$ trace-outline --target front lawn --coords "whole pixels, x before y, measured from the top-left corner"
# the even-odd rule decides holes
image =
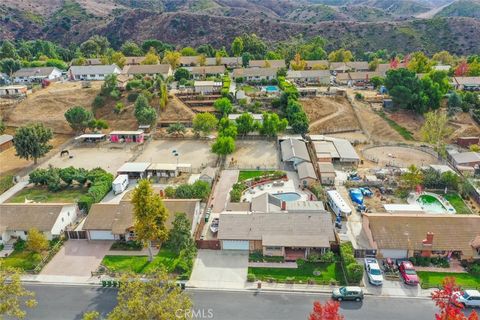
[[[57,192],[53,192],[49,191],[46,187],[35,186],[33,187],[28,187],[23,189],[17,193],[8,200],[9,203],[24,203],[26,199],[31,200],[35,202],[48,203],[76,203],[82,195],[86,194],[89,188],[73,187],[69,187],[64,189]]]
[[[444,196],[444,197],[454,208],[458,214],[471,214],[471,211],[467,206],[459,194],[449,193],[445,195]]]
[[[238,181],[244,181],[250,179],[257,178],[255,177],[260,177],[271,174],[275,173],[277,171],[269,170],[271,171],[255,170],[247,171],[240,171]]]
[[[22,250],[16,250],[7,257],[0,259],[2,267],[11,267],[19,269],[22,271],[29,271],[34,269],[40,263],[42,259],[42,255],[38,253],[33,253],[28,251]]]
[[[7,190],[14,186],[13,179],[13,175],[7,175],[0,177],[0,194],[4,193]]]
[[[244,85],[240,88],[246,93],[244,94],[250,94],[255,93],[259,91],[258,89],[252,86],[248,85]]]
[[[456,283],[463,288],[475,288],[480,289],[480,276],[475,276],[471,274],[467,273],[460,273],[438,272],[418,271],[417,273],[421,280],[422,288],[436,287],[440,287],[444,278],[449,277],[453,277],[456,279]]]
[[[159,270],[163,266],[168,273],[173,272],[174,266],[174,262],[177,256],[176,254],[166,249],[161,249],[159,253],[154,258],[152,262],[148,262],[148,256],[105,256],[102,262],[102,266],[103,265],[113,272],[131,272],[141,274],[147,273],[149,271]]]
[[[298,261],[298,268],[294,269],[286,268],[262,268],[252,267],[248,268],[248,273],[254,275],[255,279],[265,281],[273,280],[279,282],[285,282],[289,281],[306,283],[310,280],[318,284],[329,284],[334,281],[339,284],[344,284],[344,278],[340,263],[317,263]],[[314,271],[319,271],[321,275],[314,275]]]

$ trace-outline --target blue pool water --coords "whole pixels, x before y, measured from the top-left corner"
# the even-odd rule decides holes
[[[268,92],[278,92],[279,90],[277,86],[266,86],[265,89]]]
[[[300,199],[302,199],[301,198],[300,194],[292,192],[288,192],[290,193],[277,193],[272,195],[284,201],[296,201]]]

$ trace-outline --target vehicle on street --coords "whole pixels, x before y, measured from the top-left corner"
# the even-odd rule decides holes
[[[415,286],[419,284],[419,279],[414,268],[413,264],[409,261],[402,261],[399,265],[399,271],[402,278],[405,284],[411,285],[415,285]]]
[[[341,287],[333,290],[332,295],[332,299],[339,301],[362,301],[364,297],[364,295],[363,290],[359,287],[349,286],[345,286],[347,287]]]
[[[457,299],[457,303],[461,304],[465,307],[470,307],[474,308],[475,307],[480,308],[480,291],[476,290],[466,290],[462,293],[463,292],[456,292],[455,294]]]
[[[383,279],[382,270],[381,270],[379,265],[377,259],[371,258],[365,258],[364,263],[369,283],[376,286],[379,286],[383,284]]]

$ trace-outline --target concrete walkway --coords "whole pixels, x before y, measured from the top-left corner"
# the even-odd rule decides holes
[[[212,200],[213,206],[212,213],[219,213],[225,210],[227,203],[229,199],[229,193],[233,185],[237,182],[239,174],[239,170],[222,170],[219,180],[216,185],[215,190],[213,190],[213,198]]]
[[[2,194],[0,196],[0,203],[4,203],[5,202],[11,197],[18,192],[24,188],[29,184],[29,177],[27,176],[25,176],[21,178],[21,181],[20,181],[11,188],[6,191]]]

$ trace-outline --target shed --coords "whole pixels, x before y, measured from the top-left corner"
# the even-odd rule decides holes
[[[114,131],[110,132],[110,141],[114,143],[128,142],[141,143],[144,141],[144,131],[142,130],[138,130],[134,131]]]
[[[147,162],[125,162],[117,171],[118,175],[122,174],[126,174],[130,177],[128,178],[138,179],[145,178],[146,176],[146,172],[148,168],[151,164]]]
[[[98,133],[92,133],[88,134],[83,134],[79,136],[75,137],[75,141],[76,140],[84,142],[96,142],[105,141],[106,139],[106,134]]]
[[[13,146],[13,136],[8,134],[4,134],[0,135],[0,152],[4,151],[8,149]]]
[[[316,182],[317,182],[317,177],[313,166],[311,162],[303,162],[297,165],[297,170],[300,182],[304,186],[310,185]]]
[[[321,184],[329,185],[333,185],[335,182],[336,175],[334,167],[332,163],[324,162],[318,162],[318,166],[320,174],[320,178]]]

